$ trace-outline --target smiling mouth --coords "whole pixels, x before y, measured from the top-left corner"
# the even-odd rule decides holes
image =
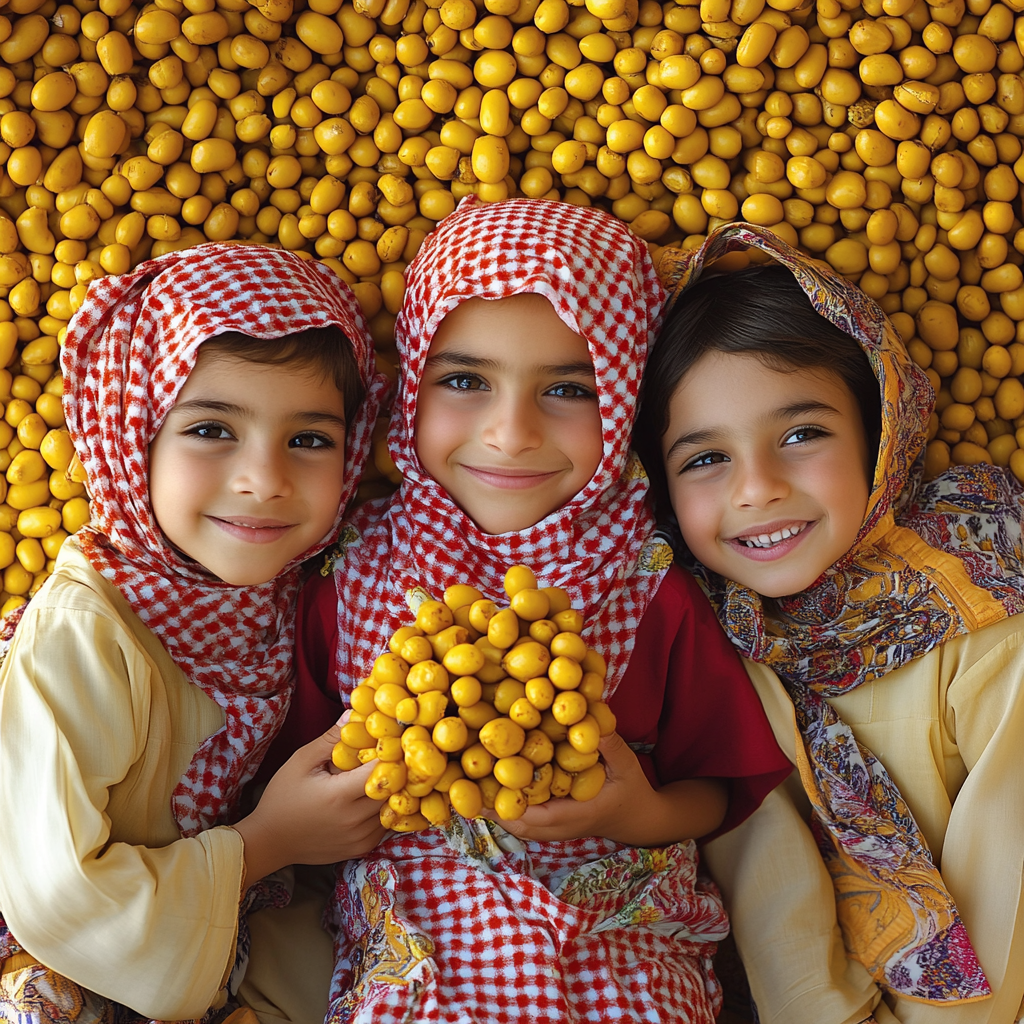
[[[551,472],[482,468],[463,466],[465,470],[478,480],[493,487],[510,490],[531,488],[547,481],[557,475],[556,470]]]
[[[219,517],[210,515],[208,519],[230,536],[249,543],[271,543],[281,538],[291,530],[294,524],[276,520],[251,517]]]
[[[794,524],[775,531],[755,535],[739,536],[734,540],[748,548],[769,549],[802,533],[810,524],[806,522],[800,524]]]

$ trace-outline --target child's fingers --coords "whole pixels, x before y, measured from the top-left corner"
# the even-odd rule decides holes
[[[361,792],[364,790],[365,784],[378,762],[376,758],[351,770],[340,773],[351,787],[358,788]],[[380,801],[375,800],[371,802],[375,802],[379,807]],[[365,799],[371,799],[369,796]]]
[[[598,748],[607,770],[609,776],[624,774],[638,764],[635,753],[618,733],[613,733],[600,739]]]
[[[314,740],[298,749],[292,756],[292,760],[297,760],[307,767],[312,767],[331,761],[333,748],[340,740],[338,725],[334,725]]]
[[[587,804],[567,799],[552,799],[541,804],[530,806],[519,819],[508,821],[499,817],[493,810],[484,810],[480,814],[499,824],[508,832],[518,837],[538,841],[566,840],[590,833],[592,810]]]

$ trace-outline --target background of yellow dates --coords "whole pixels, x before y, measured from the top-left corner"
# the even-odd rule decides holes
[[[768,226],[856,282],[886,309],[939,394],[926,465],[932,475],[952,463],[995,462],[1024,479],[1024,239],[1019,202],[1024,130],[1024,0],[666,0],[158,0],[144,5],[125,0],[8,0],[0,5],[0,343],[0,499],[0,613],[11,611],[42,585],[64,538],[88,520],[88,501],[61,414],[58,354],[65,326],[95,277],[125,272],[143,259],[208,240],[244,239],[277,244],[322,260],[354,287],[371,325],[382,367],[393,373],[393,323],[403,297],[403,270],[429,230],[470,192],[487,201],[522,195],[607,207],[653,245],[696,245],[714,226],[737,217]],[[380,493],[397,480],[380,431],[363,494]]]

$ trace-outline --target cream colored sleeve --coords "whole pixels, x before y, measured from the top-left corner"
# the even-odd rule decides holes
[[[881,993],[862,965],[847,958],[836,917],[833,885],[799,806],[806,803],[796,773],[775,789],[747,821],[704,847],[704,859],[725,897],[733,932],[762,1024],[790,1024],[807,1021],[816,1024],[859,1024],[877,1007],[887,1024],[899,1024],[879,1003]],[[795,724],[793,707],[776,675],[763,666],[745,662],[779,743],[792,762],[795,758]]]
[[[957,639],[958,669],[947,691],[945,728],[968,772],[953,801],[942,847],[941,873],[955,901],[995,995],[993,999],[951,1010],[900,1003],[897,1012],[909,1024],[938,1024],[943,1021],[970,1024],[1006,1024],[1019,1019],[1024,995],[1024,772],[1020,753],[1024,747],[1024,615],[1009,623]],[[994,647],[990,638],[996,629],[1006,634]]]
[[[48,967],[86,987],[154,1019],[177,1020],[202,1016],[215,998],[233,961],[243,860],[241,837],[232,829],[220,828],[158,848],[109,841],[108,793],[145,754],[151,715],[159,714],[160,679],[153,679],[152,663],[124,627],[113,615],[51,605],[29,609],[0,677],[0,909],[18,942]],[[132,794],[144,806],[152,793]]]

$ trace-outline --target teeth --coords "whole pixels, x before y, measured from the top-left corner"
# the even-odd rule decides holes
[[[787,528],[768,534],[762,534],[755,537],[741,538],[744,544],[749,547],[765,548],[797,535],[806,527],[803,526],[796,526],[791,528]]]

